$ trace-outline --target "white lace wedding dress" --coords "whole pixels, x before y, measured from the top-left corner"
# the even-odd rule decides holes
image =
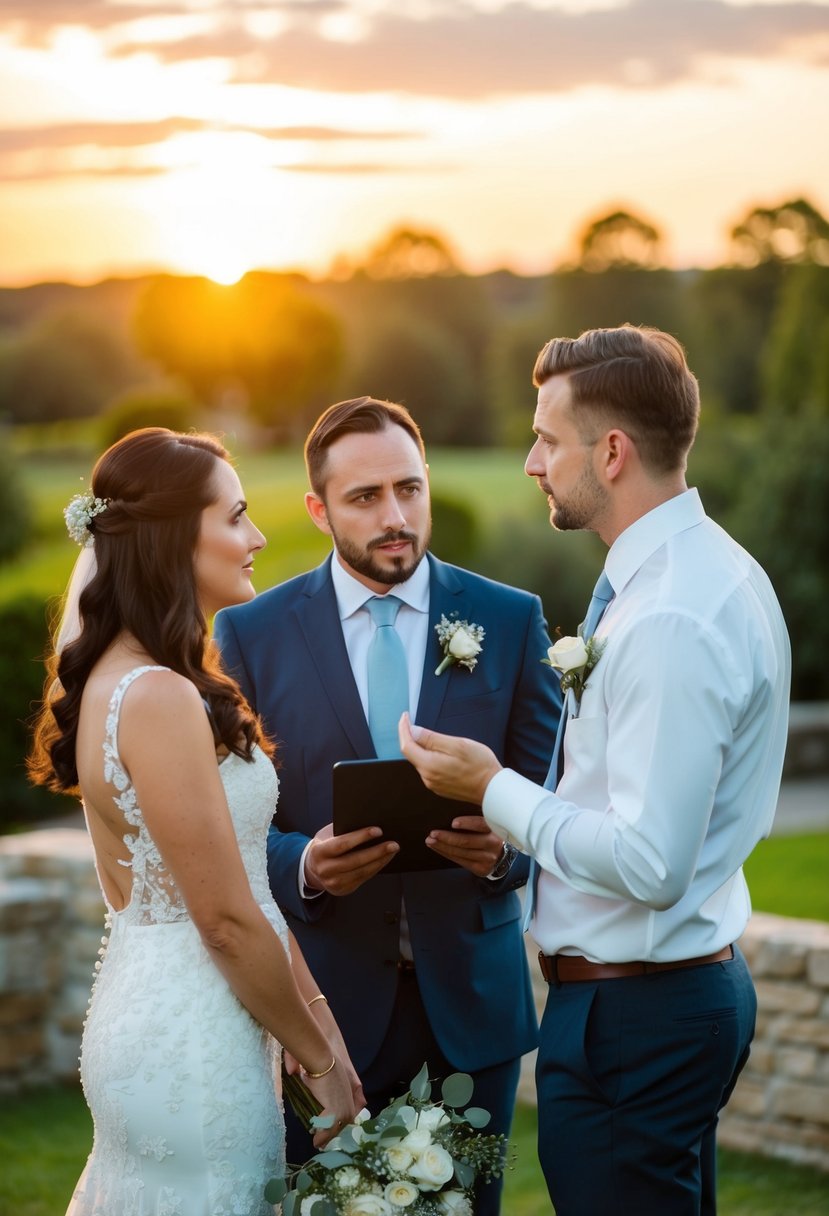
[[[117,734],[121,701],[132,682],[151,667],[140,667],[124,676],[110,700],[104,748],[105,775],[118,792],[114,799],[137,834],[124,836],[131,855],[132,885],[130,902],[120,913],[108,908],[109,941],[102,952],[83,1038],[80,1075],[95,1127],[92,1151],[66,1216],[274,1216],[262,1193],[266,1182],[284,1170],[284,1121],[275,1089],[280,1047],[244,1009],[209,956],[146,827],[132,787],[118,757]],[[231,754],[221,763],[220,772],[245,867],[255,897],[287,948],[286,925],[270,894],[266,869],[266,835],[276,802],[277,780],[270,760],[258,748],[252,763]]]

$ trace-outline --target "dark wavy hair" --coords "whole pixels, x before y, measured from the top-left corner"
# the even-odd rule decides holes
[[[230,461],[227,451],[212,435],[180,434],[160,427],[133,431],[111,447],[97,460],[91,479],[90,493],[108,503],[106,509],[89,521],[95,540],[96,571],[79,598],[80,636],[49,656],[43,702],[35,719],[33,748],[27,762],[31,780],[57,791],[77,791],[76,739],[82,693],[93,666],[121,633],[130,633],[154,660],[191,680],[206,702],[216,743],[250,761],[255,743],[272,752],[259,723],[235,682],[223,673],[197,593],[194,560],[203,510],[216,501],[216,461]]]

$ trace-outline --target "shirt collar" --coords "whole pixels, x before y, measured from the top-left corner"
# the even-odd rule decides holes
[[[605,568],[616,595],[620,593],[646,561],[672,537],[701,523],[706,517],[698,492],[695,488],[689,489],[659,505],[638,519],[620,534],[611,547],[606,560]]]
[[[343,568],[335,552],[332,556],[330,568],[340,619],[344,620],[354,615],[375,593]],[[425,555],[409,579],[390,588],[390,592],[411,608],[420,612],[429,613],[430,574],[429,563]]]

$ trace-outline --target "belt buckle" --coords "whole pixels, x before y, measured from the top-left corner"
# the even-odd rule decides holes
[[[545,955],[543,951],[539,950],[538,955],[539,964],[544,980],[549,984],[555,984],[558,988],[561,983],[558,974],[557,955]]]

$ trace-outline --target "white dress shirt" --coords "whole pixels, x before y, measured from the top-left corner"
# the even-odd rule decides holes
[[[671,961],[710,954],[738,939],[752,910],[741,864],[770,829],[776,805],[787,733],[791,651],[783,617],[769,580],[756,562],[705,514],[697,492],[691,489],[657,507],[630,526],[611,546],[605,568],[616,593],[595,633],[607,642],[577,707],[571,692],[564,742],[564,772],[555,794],[506,769],[488,784],[482,811],[494,831],[507,835],[541,867],[531,932],[545,954],[577,954],[598,962]]]

